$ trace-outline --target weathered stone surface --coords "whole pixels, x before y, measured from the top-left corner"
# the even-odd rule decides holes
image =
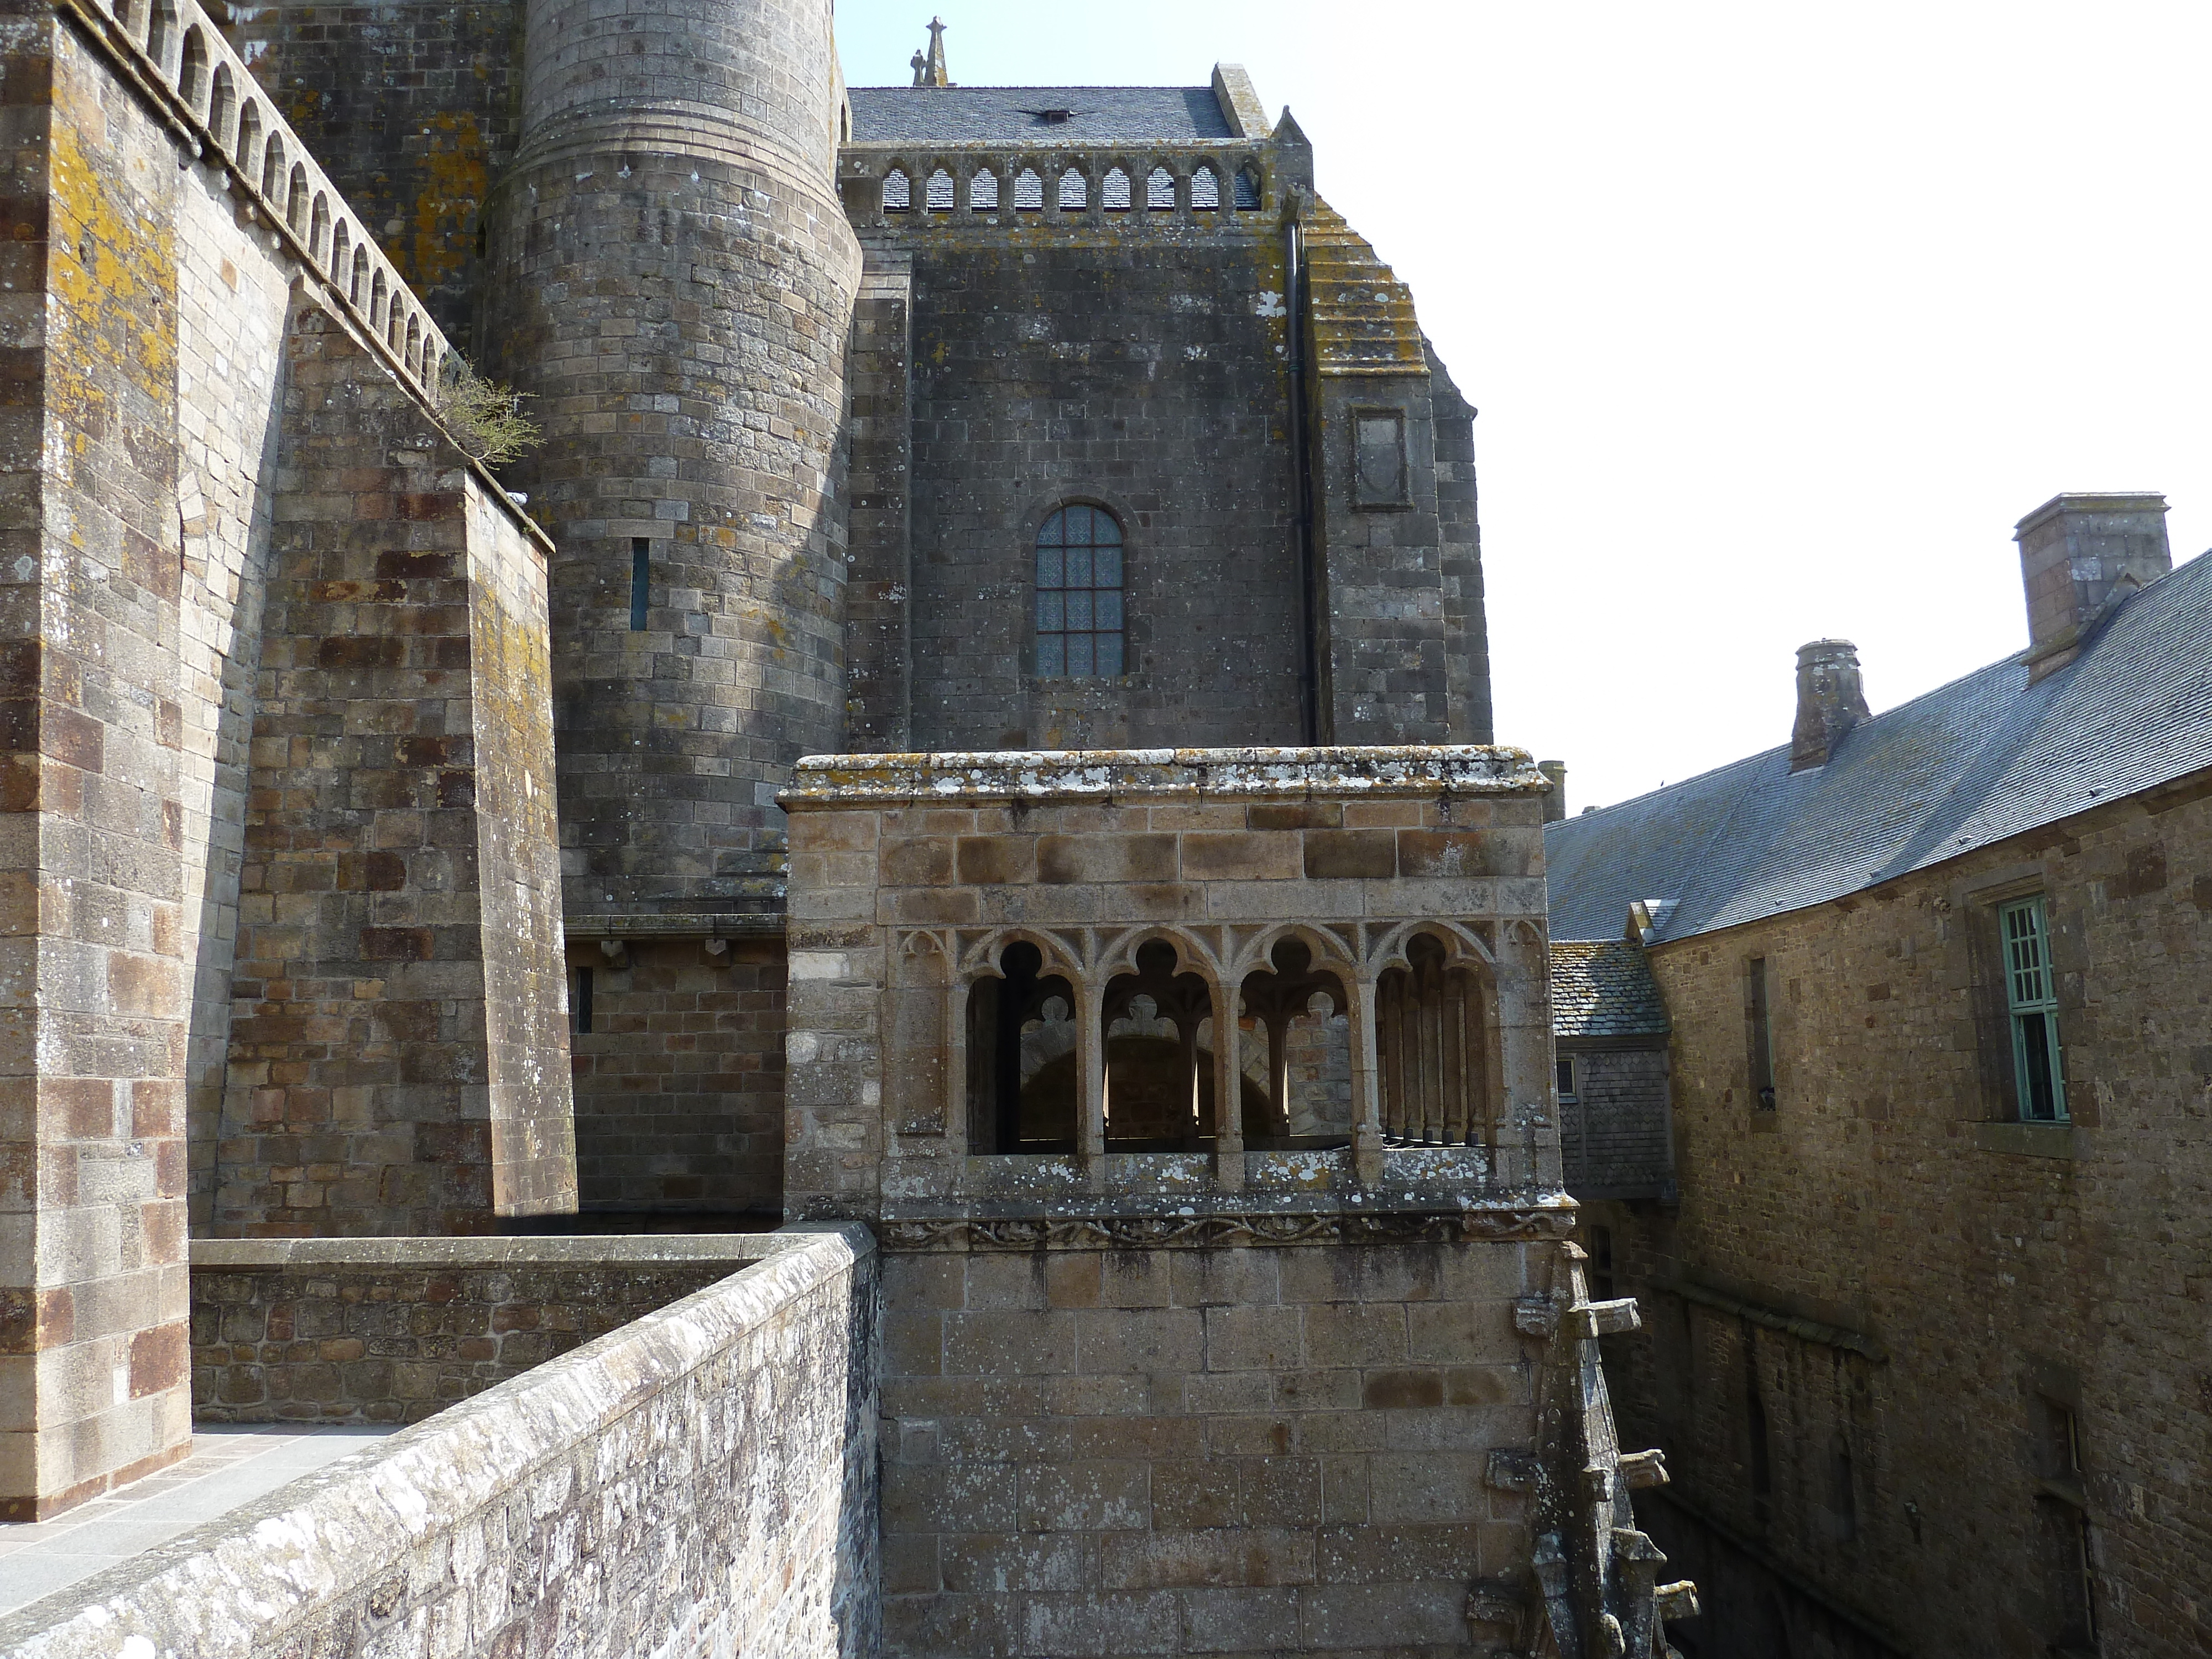
[[[191,1268],[193,1417],[197,1422],[416,1422],[721,1279],[766,1249],[757,1234],[725,1237],[396,1240],[381,1249],[355,1238],[196,1242]]]
[[[1603,1202],[1586,1209],[1584,1242],[1602,1228],[1615,1285],[1642,1300],[1645,1330],[1605,1340],[1626,1438],[1665,1449],[1672,1482],[1647,1504],[1654,1536],[1701,1585],[1706,1630],[1753,1651],[1783,1628],[1795,1653],[2039,1652],[2057,1639],[2069,1568],[2039,1529],[2067,1503],[2088,1523],[2100,1650],[2160,1656],[2198,1651],[2211,1630],[2199,1590],[2212,1540],[2201,1471],[2212,1465],[2212,1380],[2204,1308],[2212,1222],[2200,1202],[2212,1082],[2212,780],[2199,774],[1832,902],[1654,947],[1649,957],[1672,1018],[1679,1213]],[[2047,905],[2069,1124],[2018,1122],[1995,919],[1998,902],[2039,891]],[[1759,1111],[1749,1089],[1747,963],[1767,963],[1777,1103]],[[2069,1469],[2061,1413],[2074,1419],[2080,1469]]]
[[[0,1647],[25,1659],[88,1659],[146,1650],[211,1659],[364,1650],[397,1656],[632,1656],[705,1650],[860,1659],[877,1649],[876,1259],[864,1228],[792,1231],[742,1241],[755,1265],[234,1513],[0,1622]],[[426,1255],[451,1263],[506,1247],[525,1254],[544,1243],[371,1241],[338,1245],[397,1269]],[[632,1263],[650,1246],[672,1264],[690,1240],[622,1241]],[[731,1265],[724,1240],[705,1246]]]

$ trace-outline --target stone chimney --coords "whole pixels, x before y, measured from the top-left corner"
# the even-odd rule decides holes
[[[1790,770],[1793,774],[1824,765],[1845,733],[1869,712],[1863,696],[1856,648],[1851,641],[1823,638],[1802,646],[1797,652],[1797,708],[1791,744]]]
[[[1542,810],[1542,822],[1547,823],[1562,820],[1567,816],[1566,799],[1566,782],[1567,769],[1564,762],[1554,760],[1538,762],[1538,769],[1552,783],[1552,788],[1545,797]]]
[[[2161,494],[2060,494],[2019,521],[2014,536],[2020,547],[2030,637],[2027,660],[2033,681],[2073,660],[2091,626],[2115,605],[2172,568]]]

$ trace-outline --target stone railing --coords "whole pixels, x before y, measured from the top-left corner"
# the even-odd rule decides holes
[[[840,155],[839,177],[844,204],[855,225],[901,228],[1046,222],[1088,227],[1172,225],[1248,229],[1280,219],[1287,185],[1269,149],[1241,140],[1218,143],[1070,149],[1043,146],[848,147]]]
[[[57,0],[57,9],[77,21],[160,111],[176,137],[199,160],[225,170],[231,191],[282,248],[322,280],[329,294],[388,356],[396,372],[434,405],[440,372],[453,350],[422,306],[357,218],[197,0]]]
[[[0,1651],[20,1659],[106,1659],[137,1654],[234,1659],[293,1652],[434,1652],[460,1656],[737,1651],[781,1659],[856,1659],[878,1647],[877,1255],[867,1229],[847,1225],[726,1240],[319,1240],[323,1267],[386,1277],[556,1255],[571,1275],[600,1246],[616,1275],[684,1264],[738,1272],[169,1541],[0,1618]]]

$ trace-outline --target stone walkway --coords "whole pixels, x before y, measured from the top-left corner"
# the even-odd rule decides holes
[[[196,1431],[191,1455],[173,1466],[43,1522],[0,1524],[0,1616],[14,1611],[183,1533],[395,1431],[398,1426],[273,1425],[206,1425]]]

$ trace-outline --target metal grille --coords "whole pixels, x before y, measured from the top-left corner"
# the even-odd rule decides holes
[[[1123,672],[1122,530],[1105,509],[1077,504],[1054,512],[1040,529],[1036,551],[1036,672],[1041,678],[1115,677]]]

